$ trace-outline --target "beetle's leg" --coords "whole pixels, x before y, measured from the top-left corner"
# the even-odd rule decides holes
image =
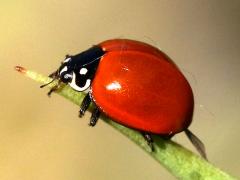
[[[145,140],[146,140],[152,151],[153,152],[154,151],[153,140],[151,134],[150,134],[146,132],[142,132],[142,134]]]
[[[51,81],[40,86],[40,88],[43,88],[48,85],[52,83],[56,80],[58,80],[58,81],[57,85],[56,85],[50,89],[51,90],[47,93],[48,95],[49,96],[50,96],[52,92],[53,92],[60,88],[60,81],[57,74],[59,72],[57,71],[56,71],[52,73],[47,77],[49,77],[53,79]]]
[[[52,93],[52,92],[57,91],[60,87],[60,82],[58,82],[57,85],[56,85],[50,89],[50,91],[46,94],[50,97]]]
[[[204,145],[199,138],[195,135],[188,129],[184,130],[184,131],[188,138],[192,143],[197,150],[203,158],[207,160],[207,157],[205,147]]]
[[[101,113],[98,107],[96,105],[95,108],[94,108],[90,119],[89,126],[93,126],[91,127],[95,126],[99,118]]]
[[[162,139],[163,138],[165,140],[169,140],[175,135],[160,135]]]
[[[81,104],[79,113],[79,117],[82,117],[85,113],[85,112],[88,108],[92,100],[91,99],[89,91],[86,96],[84,98]]]

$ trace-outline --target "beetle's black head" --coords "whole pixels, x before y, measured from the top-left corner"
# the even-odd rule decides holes
[[[99,62],[99,59],[97,59],[88,63],[83,63],[79,57],[75,56],[68,56],[63,62],[59,68],[58,72],[58,76],[61,82],[68,84],[75,90],[78,91],[83,91],[89,88],[91,84],[91,80],[92,81],[95,74],[96,69]]]
[[[65,59],[61,64],[56,73],[58,74],[56,75],[59,80],[64,83],[70,83],[72,81],[73,77],[73,69],[71,61],[72,61],[72,57],[68,55],[67,54]]]
[[[42,88],[50,84],[55,80],[58,80],[58,85],[57,83],[56,87],[60,85],[60,82],[67,83],[71,82],[72,80],[72,69],[70,65],[71,57],[72,56],[66,55],[66,57],[64,61],[63,61],[58,69],[49,75],[49,77],[54,78],[50,82],[40,86],[40,88]],[[52,94],[51,93],[53,88],[52,88],[50,93],[49,91],[48,95]],[[56,89],[55,87],[54,89]]]
[[[49,76],[53,78],[53,80],[58,79],[59,81],[70,85],[74,90],[79,91],[83,91],[90,87],[91,83],[93,79],[100,60],[104,53],[100,47],[96,46],[95,46],[83,52],[74,56],[69,56],[68,54],[60,66],[57,71],[56,71]],[[44,87],[45,85],[41,86]]]

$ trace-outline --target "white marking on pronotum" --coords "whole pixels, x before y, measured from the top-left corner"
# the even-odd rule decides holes
[[[70,61],[71,58],[67,58],[62,62],[65,63],[67,62]]]
[[[74,72],[73,75],[72,80],[69,84],[74,90],[79,91],[81,92],[86,90],[90,85],[91,84],[91,80],[89,79],[88,78],[84,86],[85,87],[80,87],[76,85],[76,76]]]
[[[121,84],[120,86],[119,82],[115,81],[111,83],[106,86],[107,89],[110,90],[117,90],[121,89]]]
[[[85,68],[81,68],[80,70],[80,74],[83,75],[84,75],[89,71]]]
[[[59,74],[61,75],[62,73],[67,71],[68,69],[66,65],[60,72]]]

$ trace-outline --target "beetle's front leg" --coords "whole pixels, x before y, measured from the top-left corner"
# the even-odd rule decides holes
[[[50,91],[46,94],[50,97],[52,93],[52,92],[57,91],[60,87],[60,82],[58,82],[57,85],[56,85],[50,89]]]

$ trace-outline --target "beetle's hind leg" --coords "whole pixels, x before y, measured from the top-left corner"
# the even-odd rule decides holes
[[[207,157],[205,147],[201,140],[188,129],[187,129],[184,131],[188,138],[192,143],[197,150],[203,158],[207,160]]]
[[[79,113],[79,117],[83,117],[90,104],[92,101],[89,91],[86,96],[84,98],[81,104]]]
[[[160,135],[162,139],[166,140],[170,140],[174,135],[175,134],[171,134],[169,135]]]
[[[147,143],[151,149],[152,153],[154,151],[153,140],[152,136],[150,136],[152,135],[146,132],[141,132],[141,133],[146,141],[147,141]]]

